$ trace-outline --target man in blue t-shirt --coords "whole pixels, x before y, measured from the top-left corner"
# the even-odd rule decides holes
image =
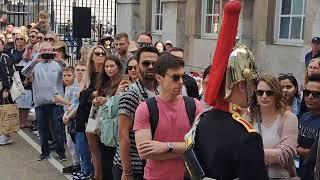
[[[306,167],[301,164],[305,158],[309,155],[310,151],[311,148],[313,144],[317,139],[319,135],[320,125],[320,75],[316,74],[318,75],[311,75],[310,80],[303,91],[303,95],[305,100],[306,105],[310,111],[305,113],[300,117],[299,122],[299,130],[298,143],[297,152],[300,157],[300,165],[302,165],[300,168],[300,173],[304,171],[306,171]]]

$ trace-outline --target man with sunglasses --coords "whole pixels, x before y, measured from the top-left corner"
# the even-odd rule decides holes
[[[195,98],[200,98],[199,95],[199,89],[196,80],[192,77],[190,75],[186,74],[183,78],[184,86],[183,84],[182,93],[183,96],[187,96]],[[173,55],[181,58],[184,59],[184,49],[178,47],[174,47],[170,49],[169,52],[170,53]]]
[[[139,34],[137,38],[137,45],[138,49],[142,47],[151,46],[153,46],[152,41],[152,35],[148,32],[142,32],[144,33]]]
[[[136,146],[134,134],[133,130],[134,118],[136,110],[140,102],[142,102],[149,98],[153,97],[158,94],[156,87],[155,79],[154,64],[157,60],[159,53],[156,47],[150,46],[139,48],[137,53],[137,57],[139,73],[139,79],[134,83],[129,86],[127,91],[122,94],[119,101],[119,109],[118,113],[119,115],[118,119],[119,125],[119,143],[117,143],[117,147],[116,154],[114,158],[114,165],[113,174],[115,180],[127,179],[132,180],[143,180],[143,172],[144,164],[143,160],[139,158],[139,155]]]
[[[129,52],[129,49],[130,41],[129,41],[127,33],[123,33],[125,32],[117,34],[114,37],[114,45],[119,58],[120,58],[122,65],[123,69],[123,73],[127,67],[127,63],[129,59],[133,56],[133,54]]]
[[[310,150],[313,144],[318,142],[317,140],[319,136],[320,124],[320,75],[311,75],[308,82],[305,87],[303,91],[303,95],[306,105],[309,110],[309,112],[304,113],[299,120],[299,128],[298,143],[297,152],[300,157],[300,167],[299,171],[301,176],[303,176],[302,179],[309,179],[305,177],[308,173],[307,172],[313,171],[313,169],[310,169],[308,162],[304,162],[304,159],[307,158],[310,153]]]
[[[23,53],[23,58],[28,61],[32,59],[32,54],[34,45],[38,43],[37,35],[39,31],[36,29],[32,29],[31,31],[30,29],[29,36],[29,43],[26,45],[24,55]]]
[[[175,179],[183,179],[186,170],[182,159],[182,155],[186,149],[185,147],[184,136],[190,129],[195,116],[196,116],[203,111],[201,103],[196,99],[184,97],[180,94],[183,86],[184,66],[184,61],[180,58],[170,54],[165,54],[160,56],[155,64],[155,76],[160,88],[160,94],[140,104],[137,109],[135,114],[134,127],[136,142],[139,154],[142,159],[146,159],[146,165],[144,173],[145,179],[156,179],[160,180]],[[188,109],[188,105],[189,101],[194,101],[192,108]],[[194,116],[188,113],[194,111]],[[158,110],[153,113],[154,109]]]

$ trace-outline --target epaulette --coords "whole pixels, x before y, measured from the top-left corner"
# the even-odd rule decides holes
[[[243,126],[244,126],[246,130],[250,133],[255,132],[257,132],[254,128],[246,119],[242,117],[240,113],[241,113],[241,107],[235,104],[231,104],[230,102],[230,108],[229,112],[232,113],[232,118]]]
[[[193,147],[195,143],[195,139],[197,127],[202,116],[211,110],[212,109],[209,109],[203,112],[199,115],[198,116],[195,120],[194,123],[189,131],[185,136],[184,139],[185,139],[185,143],[186,149],[190,149],[193,148]]]

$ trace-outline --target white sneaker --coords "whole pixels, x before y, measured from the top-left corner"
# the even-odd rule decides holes
[[[0,140],[0,145],[5,145],[10,144],[14,141],[8,137],[4,135],[1,135]]]

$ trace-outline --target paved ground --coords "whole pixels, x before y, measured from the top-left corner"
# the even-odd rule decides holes
[[[6,146],[0,146],[0,179],[3,180],[66,180],[66,177],[59,172],[49,161],[42,161],[40,162],[36,160],[39,155],[39,153],[19,135],[17,133],[14,138],[14,143],[10,145]]]

